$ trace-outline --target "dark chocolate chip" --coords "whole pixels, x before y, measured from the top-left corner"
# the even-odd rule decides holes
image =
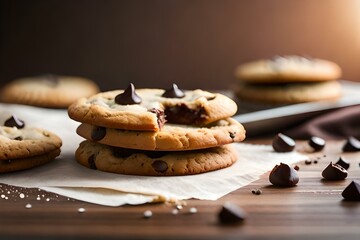
[[[157,160],[153,162],[152,165],[152,166],[156,172],[165,173],[168,168],[168,166],[166,162],[161,160]]]
[[[142,100],[140,96],[139,97],[135,91],[135,88],[132,82],[124,92],[120,94],[115,97],[115,103],[122,105],[140,104]]]
[[[360,183],[355,181],[353,181],[343,190],[342,195],[345,200],[352,201],[360,201]]]
[[[325,147],[326,141],[324,139],[317,137],[314,136],[313,138],[312,136],[308,143],[314,150],[315,151],[320,151]]]
[[[313,162],[310,160],[305,160],[305,164],[308,165],[309,165]]]
[[[229,134],[230,138],[234,139],[236,135],[236,133],[234,132],[229,132]]]
[[[144,154],[148,157],[153,159],[162,157],[166,155],[167,154],[169,153],[165,151],[145,151]]]
[[[343,152],[353,152],[360,151],[360,141],[354,137],[350,136],[347,140],[343,147]]]
[[[273,139],[272,143],[273,149],[277,152],[292,152],[295,146],[295,141],[291,138],[281,133],[280,133]]]
[[[349,170],[350,164],[347,160],[342,157],[340,157],[338,161],[335,163],[341,166],[347,170],[348,168]]]
[[[96,127],[93,127],[91,135],[91,139],[94,141],[98,141],[102,139],[106,136],[106,128],[104,127],[94,126]]]
[[[124,148],[120,148],[114,147],[112,152],[114,157],[121,158],[126,158],[132,155],[133,153],[134,155],[134,150]]]
[[[11,127],[15,127],[19,129],[21,129],[25,127],[25,125],[24,121],[23,121],[19,119],[18,119],[16,115],[12,115],[11,117],[4,122],[4,126]]]
[[[182,90],[180,90],[176,84],[172,84],[172,88],[166,90],[162,95],[162,97],[169,98],[182,98],[186,95],[185,94]]]
[[[297,165],[295,165],[294,168],[294,170],[299,171],[300,169],[301,168]]]
[[[20,136],[17,137],[15,137],[14,140],[21,141],[24,139]]]
[[[243,222],[246,218],[246,214],[243,210],[243,209],[233,203],[227,202],[222,206],[222,208],[218,214],[218,218],[221,224],[235,224]]]
[[[252,191],[251,192],[255,195],[261,195],[262,193],[263,192],[259,189],[252,189]]]
[[[94,154],[92,154],[88,159],[89,168],[94,169],[96,170],[97,168],[95,162],[95,160],[96,158]]]
[[[330,164],[322,171],[322,175],[324,179],[332,181],[337,180],[343,180],[347,177],[348,173],[346,169],[341,166],[337,164],[333,164],[331,161]]]
[[[269,176],[269,180],[273,185],[283,187],[290,187],[294,186],[299,182],[299,178],[297,173],[295,169],[291,168],[288,164],[280,163],[280,165],[276,165],[272,170]]]

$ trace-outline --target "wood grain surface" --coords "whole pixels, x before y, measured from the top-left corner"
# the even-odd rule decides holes
[[[216,201],[188,200],[183,208],[176,215],[172,213],[175,206],[171,204],[149,204],[137,206],[107,207],[81,202],[37,189],[27,189],[1,184],[0,191],[0,239],[152,239],[306,239],[359,239],[360,229],[360,202],[352,202],[344,201],[341,195],[342,190],[352,181],[360,178],[360,153],[342,153],[341,149],[343,141],[327,142],[326,150],[316,153],[308,153],[307,142],[297,142],[297,151],[307,152],[312,160],[312,164],[298,163],[300,181],[296,187],[288,188],[280,188],[272,186],[268,180],[268,173],[264,174],[261,179],[231,193]],[[346,180],[331,182],[322,180],[321,171],[332,161],[337,161],[340,155],[350,161],[349,175]],[[243,223],[234,225],[221,225],[218,220],[218,214],[224,202],[231,202],[237,204],[247,213],[247,217]],[[150,219],[143,218],[143,212],[150,209],[153,214]],[[254,189],[260,189],[263,193],[257,196],[250,191]],[[255,143],[270,143],[270,140],[251,140]],[[191,207],[197,208],[197,213],[189,213]],[[32,208],[26,208],[26,204],[31,204]],[[78,208],[84,208],[85,212],[80,212]]]

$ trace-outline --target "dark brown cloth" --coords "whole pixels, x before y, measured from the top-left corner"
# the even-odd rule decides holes
[[[343,139],[349,136],[353,136],[360,139],[360,105],[357,105],[332,111],[326,113],[309,120],[285,132],[289,136],[296,139],[307,139],[312,136],[317,136],[326,139]]]

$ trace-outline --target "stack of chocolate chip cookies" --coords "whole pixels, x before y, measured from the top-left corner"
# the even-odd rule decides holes
[[[131,83],[126,90],[117,90],[99,93],[88,98],[83,98],[72,104],[68,109],[68,113],[71,118],[82,123],[77,130],[78,134],[86,139],[80,145],[76,151],[76,160],[81,164],[90,168],[108,172],[133,175],[164,176],[186,175],[203,173],[227,167],[233,164],[237,159],[237,153],[229,143],[239,142],[245,139],[245,131],[242,125],[230,117],[237,112],[237,106],[234,101],[219,93],[211,93],[203,90],[183,91],[174,84],[169,90],[157,89],[136,89]]]
[[[341,95],[341,86],[337,80],[341,75],[341,70],[339,66],[332,62],[325,60],[295,56],[277,56],[272,59],[255,61],[243,64],[238,67],[235,74],[239,81],[238,87],[236,94],[240,100],[247,102],[260,103],[272,105],[280,105],[300,103],[327,100],[333,100],[338,99]]]
[[[12,116],[4,122],[4,126],[0,126],[0,173],[5,173],[28,169],[31,168],[42,165],[56,158],[60,153],[60,149],[62,142],[60,138],[53,133],[43,129],[25,127],[24,121],[20,120],[16,116]]]

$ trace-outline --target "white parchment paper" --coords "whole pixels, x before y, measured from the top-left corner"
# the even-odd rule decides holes
[[[66,110],[59,110],[47,109],[25,106],[0,104],[1,123],[8,117],[15,114],[29,126],[40,127],[51,131],[59,135],[63,141],[62,153],[57,159],[43,166],[28,170],[0,175],[0,182],[2,183],[24,187],[35,187],[83,201],[110,206],[119,206],[125,204],[140,204],[161,199],[172,199],[181,200],[193,198],[207,200],[215,200],[231,192],[252,182],[281,162],[289,164],[308,159],[307,157],[296,152],[286,153],[275,153],[271,146],[238,143],[234,144],[239,154],[239,160],[231,167],[203,174],[188,176],[160,177],[133,176],[108,173],[86,168],[78,164],[74,158],[74,153],[79,144],[83,139],[75,134],[75,130],[79,124],[69,119]]]

